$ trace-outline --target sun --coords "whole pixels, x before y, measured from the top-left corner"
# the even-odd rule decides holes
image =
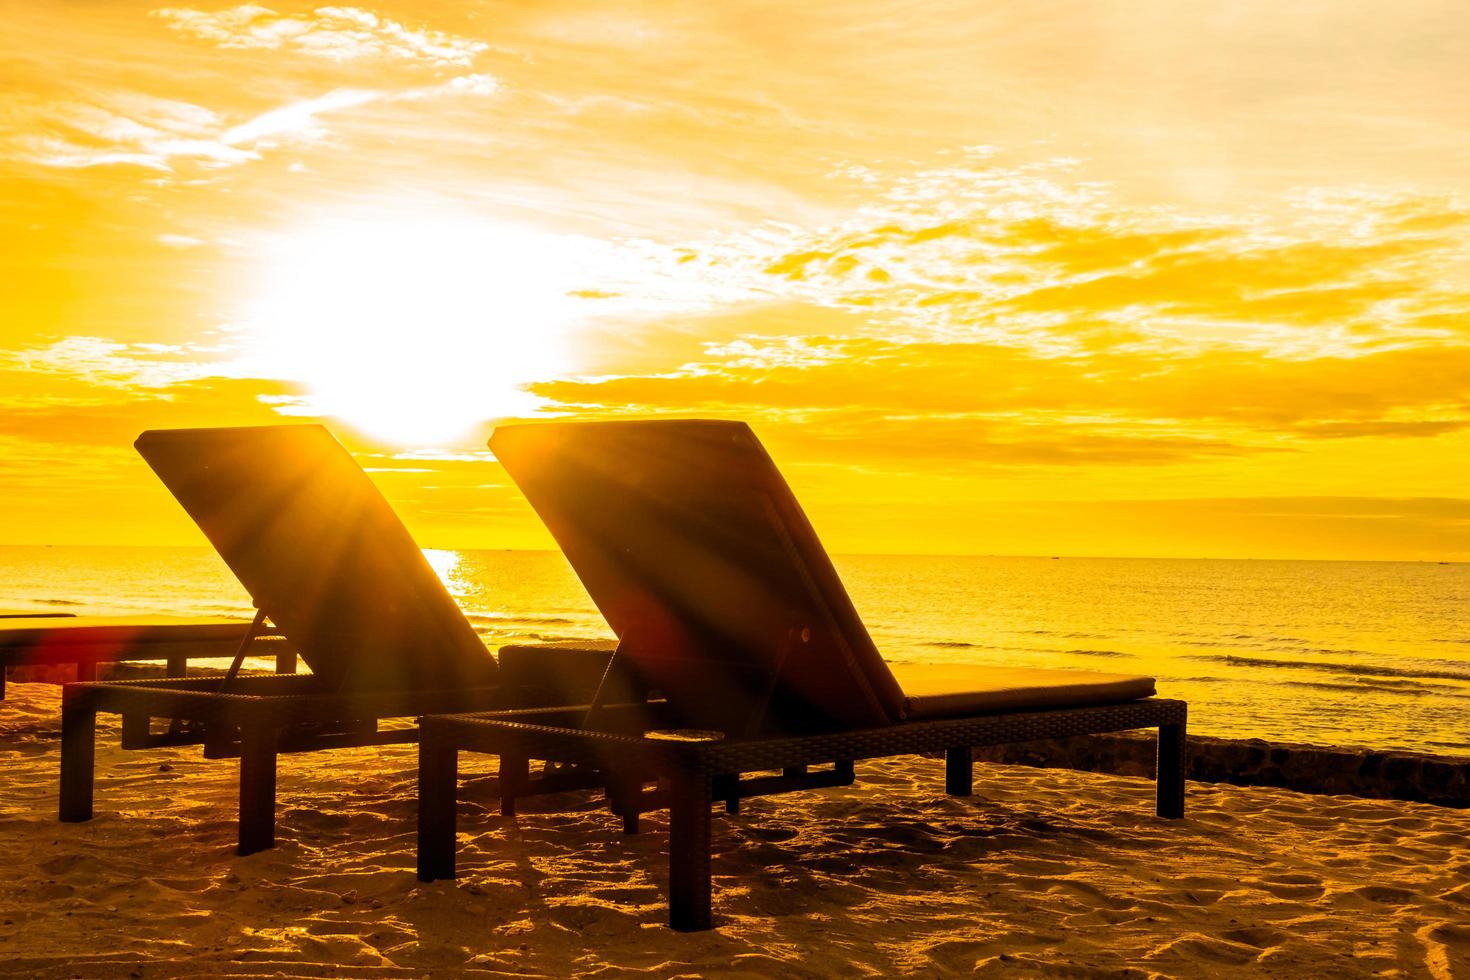
[[[373,214],[319,221],[271,238],[264,270],[248,301],[247,323],[255,353],[271,376],[302,382],[310,395],[305,410],[342,421],[384,441],[403,446],[446,446],[462,440],[480,421],[530,410],[536,401],[523,389],[527,382],[553,376],[561,364],[566,328],[573,318],[574,249],[557,236],[524,227],[447,215],[417,216]]]

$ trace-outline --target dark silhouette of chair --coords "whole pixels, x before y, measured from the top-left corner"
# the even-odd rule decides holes
[[[69,683],[64,689],[59,819],[82,822],[92,816],[96,713],[120,713],[124,749],[202,743],[206,758],[240,757],[238,853],[246,854],[273,846],[276,764],[278,753],[413,741],[416,729],[378,731],[378,720],[437,712],[585,702],[605,670],[609,650],[544,651],[539,656],[578,659],[585,668],[560,671],[561,688],[520,682],[552,676],[535,668],[536,655],[522,655],[518,671],[501,670],[391,508],[346,450],[320,425],[145,431],[135,446],[247,589],[258,612],[224,677]],[[301,655],[311,674],[240,676],[239,668],[253,636],[264,629],[267,618]]]
[[[897,678],[878,652],[795,498],[750,429],[743,422],[637,421],[501,427],[489,445],[552,533],[620,641],[614,661],[663,698],[660,704],[594,706],[585,714],[528,711],[498,716],[425,717],[420,722],[419,878],[453,877],[457,753],[463,749],[500,755],[502,808],[513,814],[516,797],[541,790],[529,773],[529,759],[567,763],[603,773],[612,806],[634,832],[640,811],[670,809],[670,925],[681,930],[710,928],[710,806],[720,799],[733,811],[741,798],[852,782],[854,759],[943,751],[950,794],[971,793],[973,746],[1140,728],[1159,728],[1157,813],[1182,817],[1186,704],[1154,697],[1153,678],[1074,671],[1027,671],[980,667],[915,667]]]
[[[124,617],[74,616],[70,614],[0,614],[0,700],[5,699],[6,667],[76,664],[78,680],[93,680],[99,663],[165,660],[165,676],[180,677],[186,675],[188,660],[232,658],[251,627],[247,621],[213,617],[134,616]],[[292,673],[295,669],[296,652],[267,629],[262,637],[270,646],[278,673]]]

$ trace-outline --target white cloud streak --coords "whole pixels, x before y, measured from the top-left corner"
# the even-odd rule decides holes
[[[314,141],[328,135],[318,118],[382,102],[416,101],[429,99],[487,97],[501,90],[494,76],[478,73],[454,77],[444,82],[393,91],[341,88],[274,108],[234,124],[206,107],[129,92],[108,93],[85,100],[25,104],[12,101],[7,114],[13,122],[0,124],[0,156],[46,167],[67,169],[126,164],[168,174],[184,160],[212,170],[260,159],[264,151],[288,141]]]
[[[340,62],[371,58],[402,60],[441,66],[467,66],[490,46],[485,42],[425,28],[414,29],[357,7],[322,7],[297,15],[283,15],[263,6],[246,4],[217,11],[206,11],[184,8],[166,8],[151,12],[181,34],[226,49],[286,51]]]
[[[199,358],[223,353],[222,349],[193,344],[177,345],[135,343],[129,344],[106,338],[87,336],[71,336],[42,347],[0,352],[0,370],[20,370],[37,373],[83,377],[91,384],[101,388],[128,389],[139,387],[160,388],[202,378],[240,376],[233,362],[222,358],[203,360]]]

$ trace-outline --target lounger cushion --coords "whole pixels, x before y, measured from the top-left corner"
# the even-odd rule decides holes
[[[250,624],[240,619],[148,616],[124,617],[89,617],[47,618],[43,617],[7,619],[0,623],[0,650],[32,647],[42,643],[48,647],[109,645],[130,646],[178,643],[240,642]]]
[[[1061,669],[1040,669],[961,664],[899,663],[889,664],[905,694],[905,716],[907,720],[934,719],[1005,711],[1061,709],[1124,702],[1154,696],[1156,683],[1153,677]]]

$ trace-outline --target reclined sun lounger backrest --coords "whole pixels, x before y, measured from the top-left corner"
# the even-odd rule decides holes
[[[500,427],[489,445],[546,524],[619,639],[622,651],[647,684],[663,693],[687,726],[733,732],[807,732],[889,724],[900,717],[904,696],[879,655],[801,508],[748,425],[704,420],[541,424]]]
[[[158,430],[142,433],[135,447],[184,507],[272,623],[294,645],[326,690],[339,692],[445,689],[494,683],[495,662],[394,512],[360,467],[326,429],[316,424],[241,428]]]

